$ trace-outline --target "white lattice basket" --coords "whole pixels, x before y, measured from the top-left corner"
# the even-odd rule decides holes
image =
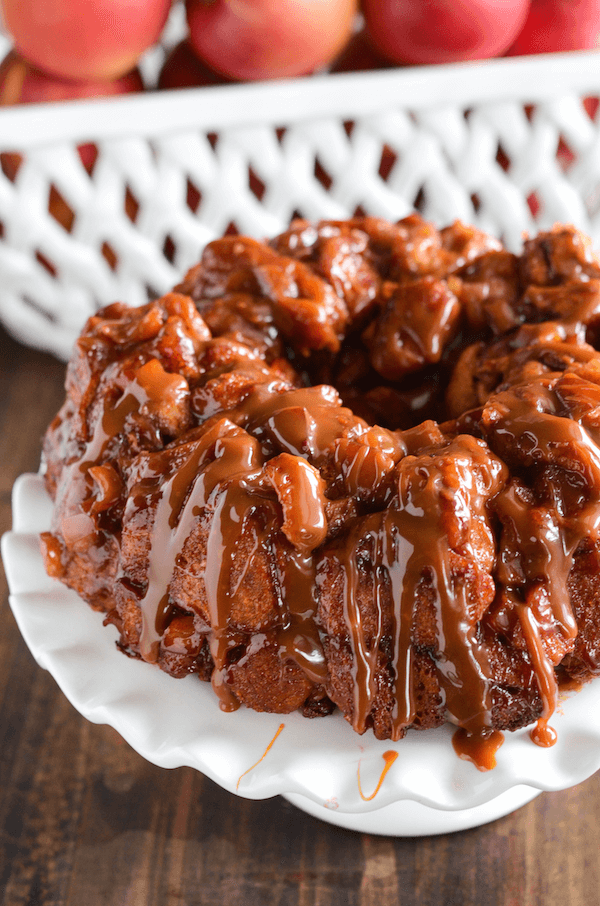
[[[348,217],[358,210],[396,220],[415,207],[441,226],[459,217],[503,238],[509,247],[518,248],[523,235],[560,221],[574,223],[600,244],[600,116],[587,98],[600,96],[600,54],[596,52],[509,59],[458,65],[321,76],[308,79],[163,92],[105,100],[11,108],[0,111],[0,153],[18,153],[22,162],[15,176],[0,172],[0,319],[11,332],[25,342],[67,357],[74,339],[89,313],[117,299],[138,305],[169,289],[198,258],[204,243],[230,229],[260,237],[276,234],[297,214],[311,219]],[[91,141],[98,153],[92,169],[84,167],[76,147]]]

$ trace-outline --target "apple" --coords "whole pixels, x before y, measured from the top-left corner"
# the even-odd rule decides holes
[[[367,33],[375,49],[393,63],[433,64],[489,58],[504,53],[517,37],[526,19],[530,0],[362,0]]]
[[[117,79],[133,69],[142,53],[157,42],[164,26],[171,6],[171,0],[1,0],[0,7],[4,28],[12,37],[15,49],[35,66],[49,73],[63,78],[90,81]]]
[[[158,89],[178,89],[190,87],[222,84],[227,81],[224,77],[216,73],[200,60],[191,47],[188,41],[184,40],[174,47],[168,55],[163,65],[159,76]]]
[[[532,0],[528,15],[521,31],[508,52],[509,55],[526,55],[539,53],[591,49],[597,46],[600,32],[600,0]]]
[[[199,57],[213,69],[231,79],[250,80],[300,76],[318,70],[335,58],[351,36],[357,11],[357,0],[187,0],[186,6],[191,45]]]
[[[0,65],[0,106],[8,106],[23,103],[40,103],[116,95],[141,91],[144,87],[140,73],[137,69],[113,81],[76,81],[49,75],[27,61],[15,51],[10,51]]]

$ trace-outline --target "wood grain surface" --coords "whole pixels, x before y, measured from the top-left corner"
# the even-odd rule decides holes
[[[233,797],[192,769],[162,770],[143,761],[112,729],[87,723],[67,702],[49,675],[37,666],[21,638],[8,606],[5,580],[2,575],[0,651],[0,902],[6,906],[285,906],[455,906],[593,906],[600,903],[600,773],[572,790],[541,796],[512,815],[477,829],[432,838],[392,839],[344,831],[311,818],[280,799],[255,802]],[[64,366],[47,356],[20,346],[0,331],[0,527],[3,532],[10,528],[10,491],[18,474],[38,468],[41,436],[63,397]]]

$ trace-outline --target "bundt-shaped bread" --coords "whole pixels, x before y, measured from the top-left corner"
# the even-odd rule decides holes
[[[477,738],[537,722],[537,742],[551,742],[548,725],[561,679],[585,680],[600,671],[600,324],[600,267],[583,236],[563,226],[525,242],[522,256],[511,255],[496,240],[459,223],[439,231],[415,214],[394,225],[371,217],[314,224],[300,221],[269,243],[232,236],[214,242],[174,292],[139,309],[115,303],[88,320],[68,366],[65,403],[48,430],[44,445],[45,480],[55,503],[52,529],[42,539],[48,572],[70,586],[119,629],[121,649],[178,677],[192,673],[210,681],[224,708],[327,715],[336,705],[357,732],[398,740],[410,728],[428,728],[449,720]]]

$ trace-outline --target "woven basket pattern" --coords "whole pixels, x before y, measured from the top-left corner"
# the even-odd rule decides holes
[[[1,141],[3,168],[0,174],[0,320],[23,341],[66,357],[85,319],[101,306],[120,299],[136,305],[168,290],[198,258],[206,241],[232,230],[259,237],[271,236],[284,229],[292,217],[344,218],[360,211],[396,220],[416,207],[440,226],[459,218],[501,237],[511,249],[519,247],[523,235],[562,221],[573,223],[600,241],[600,117],[596,116],[596,102],[572,92],[533,103],[503,98],[472,104],[467,96],[462,102],[420,107],[395,100],[375,112],[348,117],[348,101],[339,115],[274,119],[258,104],[241,118],[243,125],[227,125],[217,131],[197,124],[153,135],[153,103],[147,103],[148,134],[104,138],[101,123],[90,147],[79,153],[76,142],[64,140],[27,148]],[[302,82],[291,83],[295,92],[302,92]],[[260,101],[260,86],[253,97]]]

